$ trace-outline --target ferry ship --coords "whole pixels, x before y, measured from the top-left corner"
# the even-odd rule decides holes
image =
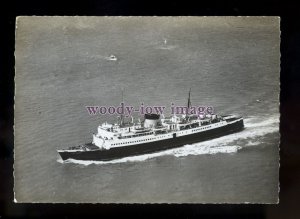
[[[178,147],[203,141],[234,133],[244,129],[243,117],[232,115],[225,115],[221,116],[213,114],[200,118],[196,115],[190,115],[187,113],[179,116],[175,115],[168,117],[157,114],[144,114],[144,121],[133,122],[133,118],[130,122],[124,122],[124,116],[121,115],[119,122],[114,124],[110,124],[106,122],[98,126],[97,133],[93,134],[93,138],[92,142],[80,145],[58,150],[57,151],[63,160],[72,159],[78,160],[101,161],[107,161],[132,156],[151,153]],[[189,91],[187,109],[191,106],[190,95]]]

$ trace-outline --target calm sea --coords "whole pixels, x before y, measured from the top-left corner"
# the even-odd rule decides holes
[[[44,18],[39,21],[27,19],[20,20],[17,32],[16,62],[15,151],[15,196],[18,202],[70,202],[181,203],[238,203],[242,202],[271,203],[277,202],[278,193],[279,143],[279,36],[277,22],[273,19],[229,19],[225,21],[216,18],[205,22],[194,19],[175,22],[170,18],[160,22],[146,19],[112,19],[108,22],[108,18],[95,20],[83,19],[48,20]],[[90,116],[84,106],[95,105],[103,106],[118,105],[121,100],[121,90],[124,89],[124,103],[138,107],[142,102],[146,105],[163,105],[169,108],[172,102],[178,105],[186,105],[189,87],[192,89],[191,101],[193,105],[209,105],[214,107],[216,113],[221,114],[231,113],[241,115],[245,118],[245,131],[212,140],[158,153],[126,158],[109,162],[90,162],[70,161],[62,164],[55,149],[73,146],[90,141],[99,124],[106,121],[112,122],[117,119],[113,116]],[[117,57],[118,61],[110,61],[105,58],[112,54]]]

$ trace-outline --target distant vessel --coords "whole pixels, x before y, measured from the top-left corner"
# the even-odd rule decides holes
[[[107,57],[107,60],[113,61],[117,61],[117,57],[114,55],[109,55],[111,56]]]
[[[176,45],[170,45],[170,44],[166,38],[164,38],[162,43],[159,44],[161,45],[157,48],[167,50],[171,50],[177,47]]]
[[[215,115],[211,115],[199,119],[197,115],[184,115],[180,116],[174,115],[170,117],[164,117],[160,119],[160,115],[156,114],[144,114],[144,121],[135,123],[131,120],[130,122],[124,122],[123,115],[121,115],[119,122],[115,124],[104,123],[98,126],[97,134],[93,134],[93,138],[92,142],[78,146],[72,147],[65,149],[57,150],[63,160],[72,159],[83,160],[106,161],[131,156],[150,153],[177,147],[219,137],[240,131],[244,128],[243,118],[232,115],[221,116]],[[191,107],[190,96],[190,91],[189,94],[187,107]]]

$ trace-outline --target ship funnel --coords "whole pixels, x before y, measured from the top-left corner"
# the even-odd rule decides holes
[[[144,118],[145,118],[144,122],[144,126],[145,128],[149,128],[156,127],[157,126],[159,121],[160,121],[160,115],[156,114],[145,114]]]

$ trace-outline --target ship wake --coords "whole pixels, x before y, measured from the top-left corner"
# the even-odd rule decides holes
[[[203,155],[225,153],[229,154],[238,152],[241,148],[255,146],[261,144],[260,138],[267,134],[274,133],[279,131],[279,121],[278,116],[274,116],[263,120],[257,117],[252,117],[244,120],[245,124],[245,130],[240,132],[229,135],[206,141],[193,144],[188,144],[182,147],[154,153],[123,158],[110,161],[86,161],[70,159],[67,160],[63,163],[74,163],[84,165],[99,164],[97,165],[110,164],[122,163],[131,162],[139,162],[144,161],[155,158],[164,156],[168,156],[183,157],[193,155]]]

